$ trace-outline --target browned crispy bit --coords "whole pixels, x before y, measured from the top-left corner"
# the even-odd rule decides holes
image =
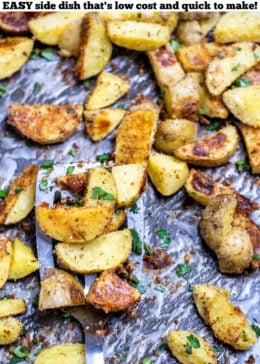
[[[90,291],[86,299],[88,303],[92,304],[95,308],[99,309],[103,309],[106,313],[111,312],[115,312],[131,308],[134,304],[140,300],[140,294],[138,290],[128,284],[127,282],[116,275],[113,270],[106,270],[101,274],[91,287]]]
[[[78,196],[83,196],[84,192],[85,192],[87,183],[88,176],[87,172],[83,172],[83,173],[74,174],[66,176],[59,176],[56,181],[58,186],[63,189],[66,189],[70,191],[74,194]]]
[[[1,29],[6,32],[14,34],[24,34],[29,32],[28,23],[30,20],[36,16],[34,12],[0,12],[0,29]]]
[[[144,265],[147,270],[154,270],[161,269],[165,268],[173,263],[173,260],[171,256],[165,251],[161,249],[153,249],[151,255],[149,255],[145,254],[143,258],[144,262]]]

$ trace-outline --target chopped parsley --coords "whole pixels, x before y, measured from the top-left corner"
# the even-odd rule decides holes
[[[5,198],[8,194],[8,190],[7,189],[3,189],[1,190],[0,191],[0,198]]]
[[[21,188],[17,188],[14,193],[16,195],[20,193],[25,189]]]
[[[4,294],[4,296],[2,296],[1,295],[0,300],[10,299],[12,297],[8,294]]]
[[[39,58],[41,52],[40,49],[36,48],[34,49],[33,49],[30,55],[29,59],[31,60],[35,60]]]
[[[71,316],[71,312],[69,311],[65,311],[64,314],[65,319],[66,318],[70,318]]]
[[[53,52],[53,48],[49,47],[46,48],[40,51],[41,56],[49,61],[52,61],[53,59],[54,54]]]
[[[236,51],[241,51],[243,49],[240,47],[235,48],[238,50]]]
[[[121,104],[116,107],[119,109],[127,110],[125,109],[127,109],[125,105]]]
[[[205,115],[205,111],[201,108],[199,110],[199,115]]]
[[[238,69],[241,65],[242,64],[238,63],[231,69],[232,72],[237,71],[238,71]]]
[[[133,275],[132,274],[131,280],[132,286],[136,288],[139,292],[140,294],[144,294],[146,291],[146,287],[142,284],[137,276]]]
[[[192,334],[190,334],[187,338],[186,349],[186,353],[188,354],[192,354],[192,350],[193,348],[195,349],[200,348],[200,343],[198,339]]]
[[[75,113],[76,113],[76,109],[72,108],[68,109],[67,108],[67,112],[68,114]]]
[[[254,323],[252,323],[251,326],[252,328],[255,332],[258,338],[260,335],[260,327]]]
[[[252,84],[252,81],[250,79],[242,78],[238,78],[235,83],[235,86],[238,87],[246,87]]]
[[[207,130],[216,130],[222,123],[223,122],[222,119],[216,118],[214,118],[207,127]]]
[[[92,199],[101,200],[99,199],[114,201],[115,199],[115,197],[111,194],[105,191],[101,188],[97,186],[95,186],[93,190],[93,192],[91,197]]]
[[[33,88],[33,94],[35,94],[35,95],[39,93],[40,92],[42,87],[41,86],[38,82],[35,82]]]
[[[141,19],[142,17],[142,13],[137,13],[137,19]]]
[[[130,229],[130,230],[132,237],[132,251],[133,251],[139,255],[143,254],[142,253],[142,247],[143,243],[139,236],[138,232],[134,229]]]
[[[18,346],[13,352],[14,355],[19,358],[23,358],[28,359],[29,355],[29,352],[27,348],[23,346]]]
[[[45,169],[53,169],[54,163],[53,161],[47,161],[43,163],[40,165],[40,168]]]
[[[94,122],[93,121],[93,119],[92,118],[89,118],[85,119],[85,122],[90,123]]]
[[[148,358],[144,358],[142,361],[142,364],[153,364],[154,362],[152,359],[147,357]]]
[[[223,352],[223,348],[221,347],[219,347],[215,345],[212,347],[212,350],[216,353],[218,353]]]
[[[250,166],[247,163],[245,159],[243,160],[239,160],[235,162],[235,164],[237,168],[238,171],[241,172],[245,170],[248,171],[250,170]]]
[[[181,278],[187,279],[188,274],[190,273],[192,269],[190,265],[186,263],[179,265],[177,271],[176,269],[176,274],[178,278],[179,278],[183,277]]]
[[[144,246],[145,254],[151,256],[152,252],[152,250],[150,246],[146,243],[144,243]]]
[[[242,330],[242,340],[243,342],[247,342],[248,340],[245,330]]]
[[[172,39],[170,42],[171,47],[175,54],[181,47],[181,46],[176,40]]]
[[[167,230],[163,229],[159,229],[155,231],[156,235],[158,235],[161,239],[162,241],[161,246],[162,248],[166,248],[170,245],[172,241],[170,237],[170,233]]]
[[[112,157],[111,153],[103,153],[102,155],[98,155],[97,158],[97,159],[102,165],[106,162],[104,161],[108,161],[112,159]]]
[[[169,348],[168,344],[166,342],[162,341],[160,341],[153,349],[153,351],[155,351],[168,350]]]
[[[2,98],[5,94],[7,91],[7,87],[3,85],[0,85],[0,98]]]
[[[130,210],[130,211],[136,214],[137,212],[138,214],[139,209],[136,202],[135,202],[131,205]]]
[[[260,260],[260,254],[254,254],[253,257],[254,260]]]
[[[73,157],[77,156],[76,155],[76,152],[74,148],[72,148],[70,149],[68,154],[72,156]]]
[[[75,166],[69,166],[66,171],[66,174],[67,176],[72,174],[75,168]]]
[[[253,54],[255,59],[258,60],[260,57],[255,53]]]
[[[87,79],[83,81],[83,85],[86,87],[89,87],[90,85],[90,80]]]
[[[117,357],[121,359],[125,359],[127,356],[127,354],[130,349],[130,348],[129,346],[125,346],[122,350],[122,351],[116,353]]]
[[[38,308],[39,300],[39,294],[37,294],[33,299],[32,303],[33,307]]]
[[[41,181],[39,185],[40,192],[41,191],[49,192],[48,191],[48,183],[47,179],[45,179]]]
[[[158,285],[154,287],[154,289],[160,292],[164,292],[165,291],[165,287],[162,285]]]

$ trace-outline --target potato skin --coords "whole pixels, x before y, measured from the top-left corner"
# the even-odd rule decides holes
[[[244,140],[247,151],[252,172],[252,174],[260,174],[260,142],[259,144],[260,136],[260,127],[258,128],[241,123],[240,124],[240,128],[242,136]]]
[[[1,318],[0,321],[0,345],[7,345],[12,343],[17,340],[20,335],[22,331],[22,323],[21,321],[17,319],[12,317],[7,317],[9,318]]]

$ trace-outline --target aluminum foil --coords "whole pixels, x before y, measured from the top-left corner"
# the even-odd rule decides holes
[[[142,363],[143,358],[150,357],[156,364],[177,363],[168,350],[154,350],[157,344],[173,329],[193,330],[213,344],[224,349],[218,356],[218,363],[244,363],[253,354],[256,363],[260,363],[260,342],[246,352],[235,351],[215,339],[210,328],[206,325],[197,313],[189,286],[198,283],[210,283],[222,286],[230,290],[232,302],[241,307],[251,321],[256,320],[260,325],[259,306],[260,279],[258,271],[248,271],[239,276],[228,276],[219,272],[215,255],[209,250],[198,234],[198,222],[203,208],[189,198],[183,189],[171,197],[166,198],[159,195],[148,181],[146,190],[143,195],[144,201],[144,241],[155,248],[160,248],[161,240],[154,232],[158,229],[169,230],[172,241],[167,250],[174,261],[170,266],[160,271],[144,271],[138,275],[146,289],[141,301],[134,310],[109,316],[106,325],[112,332],[104,338],[104,350],[106,363]],[[56,163],[64,163],[89,159],[95,161],[97,156],[105,152],[112,152],[114,148],[115,134],[98,143],[91,142],[85,134],[83,122],[81,129],[64,143],[50,146],[42,146],[29,142],[6,124],[8,106],[13,103],[46,103],[61,104],[68,103],[83,104],[96,79],[91,80],[90,89],[86,88],[75,80],[73,73],[75,63],[73,59],[61,59],[55,50],[54,60],[48,61],[42,58],[28,61],[21,70],[11,78],[0,83],[9,88],[4,97],[0,99],[0,153],[0,189],[7,187],[13,177],[20,172],[30,163],[40,164],[46,160],[52,160]],[[0,292],[0,297],[7,293],[26,299],[28,310],[21,318],[27,333],[11,346],[23,345],[30,337],[31,343],[31,358],[29,362],[33,363],[35,354],[39,348],[68,341],[83,341],[80,325],[72,318],[59,311],[39,313],[32,303],[39,290],[39,277],[37,273],[16,282],[9,281]],[[116,105],[128,106],[140,92],[156,102],[160,92],[145,54],[115,48],[112,59],[106,69],[120,75],[127,74],[131,80],[131,90],[127,96],[118,101]],[[246,172],[238,173],[234,163],[240,159],[244,159],[245,152],[241,142],[239,148],[227,165],[205,171],[221,182],[231,181],[233,186],[242,194],[260,203],[259,179]],[[13,237],[18,236],[35,250],[35,236],[32,230],[34,223],[33,212],[23,225],[22,223],[7,228],[1,227],[1,233]],[[190,265],[192,269],[189,282],[176,276],[178,265],[184,263],[185,254],[191,254]],[[9,363],[10,346],[0,348],[0,363]],[[78,150],[74,159],[68,152],[76,143]],[[252,217],[256,223],[260,224],[260,211],[252,213]],[[41,86],[41,91],[35,95],[32,88],[37,81]],[[164,293],[155,289],[158,284],[165,286]],[[204,126],[200,131],[200,135],[207,133]]]

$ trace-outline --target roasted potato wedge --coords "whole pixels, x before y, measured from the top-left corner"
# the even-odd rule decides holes
[[[83,173],[74,174],[63,176],[59,176],[56,181],[57,185],[62,189],[68,190],[70,191],[77,196],[83,196],[84,193],[86,189],[88,178],[88,173],[86,172],[81,172]]]
[[[168,42],[170,38],[170,28],[166,25],[157,24],[153,23],[148,23],[133,21],[125,21],[115,20],[107,23],[107,29],[108,35],[111,41],[118,46],[124,47],[130,49],[140,51],[147,51],[158,48],[162,46]]]
[[[167,44],[157,49],[153,50],[147,52],[148,57],[152,67],[155,74],[156,80],[160,87],[169,86],[173,86],[177,83],[184,78],[185,74],[181,66],[177,61],[175,54],[172,48],[168,42]]]
[[[120,311],[130,309],[137,302],[140,300],[140,295],[139,291],[135,288],[129,285],[126,280],[122,279],[112,270],[107,270],[102,273],[92,285],[88,294],[85,300],[96,308],[104,310],[107,313]]]
[[[52,144],[62,142],[68,139],[79,127],[82,119],[83,109],[82,105],[74,105],[70,104],[64,105],[51,105],[47,104],[39,105],[29,105],[18,104],[10,106],[10,113],[7,122],[19,130],[22,134],[40,144]]]
[[[98,110],[94,111],[85,111],[84,115],[86,124],[86,131],[91,140],[95,141],[99,141],[103,139],[107,136],[119,125],[126,113],[126,111],[122,109],[112,109],[107,108],[107,109]]]
[[[205,115],[209,116],[211,118],[216,118],[227,119],[229,112],[223,101],[221,96],[214,96],[209,93],[206,86],[202,83],[201,85],[199,82],[200,107],[200,112],[202,112],[204,116]]]
[[[253,174],[259,174],[260,172],[260,127],[258,128],[240,123],[240,128],[245,144],[247,152],[249,158],[249,162],[251,167],[251,170]]]
[[[178,24],[177,28],[176,35],[180,43],[186,46],[187,46],[202,42],[204,40],[204,36],[203,34],[199,23],[198,20],[192,20],[188,21],[180,21]]]
[[[135,163],[137,164],[132,164],[113,166],[112,169],[112,175],[115,181],[117,190],[117,198],[116,203],[118,207],[128,207],[141,196],[141,194],[145,186],[146,178],[146,167],[147,167],[146,163]]]
[[[171,352],[174,357],[176,357],[179,363],[188,364],[217,364],[216,356],[212,349],[210,344],[205,340],[201,337],[196,334],[192,331],[183,331],[177,330],[175,331],[170,331],[167,336],[167,342],[169,346]],[[195,348],[191,346],[190,341],[195,344]]]
[[[239,137],[236,128],[233,126],[228,126],[223,128],[214,134],[210,136],[203,138],[199,140],[176,149],[174,153],[176,157],[182,160],[186,161],[191,164],[202,166],[215,167],[226,163],[236,151],[238,145],[238,141]]]
[[[62,33],[59,39],[59,43],[58,44],[60,49],[59,54],[64,57],[69,57],[71,56],[78,57],[78,56],[80,52],[80,35],[82,22],[83,18],[80,18],[73,20],[65,29]]]
[[[125,210],[123,210],[119,209],[115,211],[112,217],[112,219],[110,223],[105,229],[104,234],[107,234],[114,231],[117,231],[124,222],[126,218],[127,215]]]
[[[59,264],[65,268],[75,272],[85,274],[99,272],[104,270],[117,268],[120,264],[126,261],[132,250],[132,237],[129,229],[125,229],[118,231],[109,233],[87,243],[79,244],[61,243],[57,244],[55,249]]]
[[[46,203],[43,202],[36,207],[36,216],[40,227],[46,234],[59,241],[78,242],[82,242],[91,240],[102,234],[107,226],[111,221],[114,210],[114,207],[110,206],[104,206],[100,205],[96,206],[85,206],[81,207],[58,205],[51,207]]]
[[[138,163],[143,162],[147,160],[153,143],[156,127],[157,122],[158,114],[149,110],[137,110],[128,113],[123,120],[119,129],[117,133],[116,141],[115,154],[115,163],[129,164],[134,163]]]
[[[0,318],[18,315],[26,312],[26,304],[24,300],[22,299],[1,299],[0,302]]]
[[[179,190],[185,183],[189,175],[189,171],[187,163],[179,160],[174,157],[163,154],[157,153],[150,153],[149,160],[147,170],[149,176],[153,184],[160,193],[164,196],[168,196],[173,194]]]
[[[251,227],[250,220],[243,215],[236,212],[238,202],[237,201],[236,196],[230,194],[228,195],[219,195],[209,202],[204,211],[201,217],[200,224],[200,233],[207,244],[216,254],[218,258],[219,270],[224,273],[235,274],[239,274],[249,267],[253,257],[253,245],[251,237]]]
[[[258,63],[260,58],[260,47],[254,43],[250,42],[239,42],[241,43],[236,43],[226,47],[226,48],[221,50],[219,54],[210,62],[206,71],[206,84],[209,91],[212,95],[219,95],[223,93],[227,87],[228,87],[238,78],[247,71]]]
[[[11,265],[12,251],[12,246],[10,240],[6,237],[0,237],[0,289],[3,287],[6,282],[8,278],[9,270]]]
[[[234,306],[229,299],[230,293],[226,289],[208,284],[196,284],[194,287],[194,301],[200,315],[211,327],[215,336],[220,340],[230,345],[237,350],[246,350],[255,344],[257,339],[256,334],[252,328],[246,316],[239,307]]]
[[[245,41],[260,42],[260,16],[259,12],[230,12],[226,13],[222,16],[217,24],[214,35],[216,42],[221,43],[228,43]]]
[[[225,103],[228,108],[233,114],[233,115],[244,123],[250,125],[254,127],[260,127],[260,105],[259,101],[260,93],[260,85],[256,85],[254,86],[250,86],[246,87],[236,88],[226,91],[223,95],[223,99]]]
[[[20,335],[22,331],[22,323],[21,321],[17,319],[12,317],[7,317],[9,318],[1,318],[0,321],[0,345],[7,345],[12,343],[16,341]]]
[[[28,59],[30,55],[33,48],[34,42],[32,39],[24,37],[9,37],[0,39],[0,80],[10,77],[21,68]]]
[[[85,357],[85,345],[80,343],[65,343],[53,346],[41,351],[34,361],[34,364],[62,364],[66,363],[75,364],[86,364]]]
[[[25,34],[29,32],[28,23],[31,19],[35,17],[37,13],[31,12],[25,12],[19,11],[21,12],[0,12],[0,29],[7,33],[16,34]]]
[[[25,277],[39,269],[40,265],[31,248],[27,246],[19,239],[15,237],[13,244],[13,248],[11,264],[8,275],[8,279],[12,280],[16,280]]]
[[[193,122],[189,120],[185,119],[167,119],[169,120],[162,121],[157,127],[155,136],[154,147],[158,150],[167,154],[172,155],[174,154],[174,150],[184,145],[192,142],[196,139],[197,133],[197,125]]]
[[[39,297],[39,303],[38,307],[40,311],[45,311],[43,310],[83,305],[85,304],[85,300],[83,287],[81,285],[75,277],[67,272],[59,269],[50,268],[46,268],[44,276],[41,281],[41,285]]]
[[[39,168],[34,165],[28,165],[24,170],[19,176],[14,179],[10,186],[7,196],[0,206],[0,223],[7,225],[16,223],[22,220],[30,213],[34,206],[36,181],[37,175]]]
[[[96,84],[92,92],[88,98],[86,102],[86,110],[94,110],[104,108],[112,104],[124,95],[130,90],[130,83],[127,79],[117,75],[104,71],[98,76]]]
[[[191,75],[189,74],[185,77],[174,86],[165,86],[163,90],[165,106],[167,111],[168,117],[174,119],[186,119],[194,121],[197,121],[198,117],[199,107],[199,94],[198,83],[196,79]]]
[[[28,25],[30,30],[37,40],[45,44],[52,45],[58,45],[61,36],[64,31],[72,21],[79,18],[83,18],[86,12],[57,12],[51,13],[51,12],[43,15],[31,20]]]
[[[75,75],[77,79],[82,80],[92,77],[100,73],[104,68],[108,62],[111,56],[112,52],[112,45],[106,33],[105,25],[103,23],[98,13],[87,13],[83,19],[81,27],[80,44],[80,51],[79,56],[77,60],[75,71]]]

